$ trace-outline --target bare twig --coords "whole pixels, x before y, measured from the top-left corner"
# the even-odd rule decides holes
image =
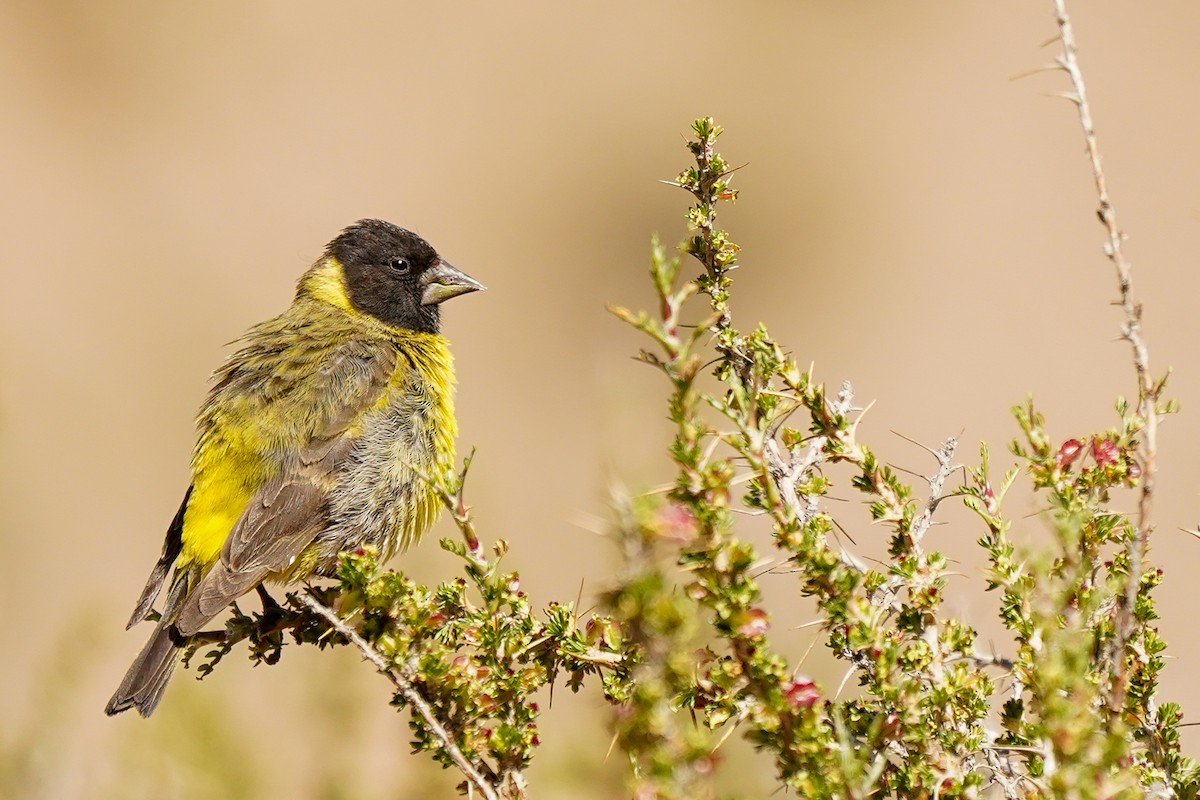
[[[501,800],[501,795],[492,784],[455,744],[452,737],[434,714],[432,709],[416,689],[409,676],[391,667],[385,659],[365,640],[354,630],[347,625],[330,609],[306,592],[301,592],[296,595],[297,600],[327,621],[331,626],[355,645],[377,670],[391,681],[399,693],[421,718],[424,724],[439,742],[446,753],[471,784],[488,800]]]
[[[967,661],[973,664],[977,667],[998,667],[1010,671],[1015,667],[1014,661],[1010,658],[1004,657],[994,653],[988,654],[981,653],[977,650],[973,655],[962,655],[946,659],[947,663],[951,663],[959,661]]]
[[[790,512],[801,525],[806,524],[817,515],[819,500],[817,496],[801,495],[796,487],[807,479],[810,473],[825,461],[824,449],[828,441],[828,435],[816,435],[809,440],[809,447],[802,455],[798,449],[793,449],[789,459],[785,459],[776,440],[771,439],[766,442],[764,454],[771,478]],[[853,389],[847,380],[842,384],[834,401],[829,406],[830,416],[843,416],[853,410]]]
[[[1134,629],[1134,608],[1140,586],[1150,536],[1153,530],[1152,503],[1156,482],[1158,405],[1161,387],[1150,371],[1148,351],[1142,330],[1142,306],[1133,293],[1131,266],[1122,249],[1124,237],[1118,226],[1114,208],[1109,197],[1095,130],[1078,59],[1074,33],[1065,8],[1065,0],[1054,0],[1063,52],[1055,61],[1070,76],[1073,92],[1066,95],[1077,107],[1098,198],[1098,215],[1107,235],[1104,252],[1116,270],[1120,293],[1119,304],[1124,314],[1121,335],[1131,346],[1139,393],[1138,412],[1144,424],[1138,450],[1141,462],[1141,478],[1136,537],[1128,543],[1129,576],[1117,610],[1113,696],[1109,706],[1115,710],[1123,706],[1126,680],[1125,651]]]
[[[952,461],[957,445],[956,437],[950,437],[937,451],[930,450],[938,461],[939,467],[936,473],[928,479],[929,485],[929,493],[927,501],[921,514],[914,522],[910,531],[910,536],[914,543],[919,543],[932,523],[933,514],[942,497],[942,491],[946,480],[956,468]]]

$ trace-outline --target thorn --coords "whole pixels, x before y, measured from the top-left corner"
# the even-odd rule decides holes
[[[719,741],[709,751],[715,753],[737,730],[741,723],[742,719],[738,718],[728,729]]]
[[[609,533],[609,525],[607,520],[598,515],[582,512],[576,512],[568,516],[567,523],[594,535],[605,536]]]
[[[888,464],[892,469],[912,476],[921,480],[928,481],[929,477],[923,474],[896,464]],[[895,430],[890,432],[895,433]]]
[[[835,526],[841,533],[844,536],[853,544],[857,547],[857,543],[853,537],[849,535],[848,531],[844,527],[841,523],[835,520],[831,520]]]
[[[572,622],[572,632],[577,628],[580,612],[583,589],[584,589],[584,578],[581,578],[577,595]]]
[[[1200,525],[1198,525],[1196,529],[1191,529],[1177,528],[1182,532],[1190,535],[1200,540]]]
[[[938,456],[938,452],[932,448],[893,429],[889,429],[889,432],[922,449],[936,457]]]
[[[827,620],[820,618],[815,620],[792,627],[791,630],[799,630],[823,624]],[[797,667],[798,670],[799,665]]]
[[[1049,93],[1051,94],[1049,96],[1065,98],[1078,106],[1082,106],[1082,100],[1078,94],[1074,92],[1064,92]]]
[[[729,168],[722,172],[718,177],[722,178],[733,173],[745,168],[750,165],[748,161],[737,166]]]
[[[856,672],[856,667],[853,666],[849,669],[848,669],[832,699],[836,701],[847,684],[850,678]]]
[[[604,756],[603,763],[607,763],[608,758],[610,757],[618,741],[619,733],[614,733],[609,746]]]
[[[1024,70],[1013,75],[1008,78],[1009,81],[1015,81],[1044,72],[1055,71],[1067,71],[1065,66],[1060,62],[1056,61],[1055,63],[1048,64]]]
[[[818,636],[814,636],[805,652],[799,660],[793,670],[792,675],[793,679],[798,674],[800,669],[813,649],[817,641],[823,637]],[[807,627],[811,625],[824,622],[826,620],[820,619],[801,627]]]
[[[463,467],[460,477],[460,487],[465,484],[466,478],[476,454],[476,448],[472,447],[471,451],[464,460]]]
[[[877,401],[873,399],[866,407],[861,409],[860,412],[851,425],[851,433],[857,433],[857,429],[859,425],[865,417],[868,412],[872,409],[876,402]]]

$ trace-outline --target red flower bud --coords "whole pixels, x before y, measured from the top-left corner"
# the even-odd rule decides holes
[[[783,686],[785,699],[792,708],[799,709],[810,708],[820,698],[820,694],[814,682],[806,676],[798,676],[795,678],[784,682]]]
[[[652,527],[662,538],[679,545],[689,545],[695,540],[699,532],[699,527],[695,516],[691,510],[678,503],[671,503],[664,506],[656,512]]]
[[[1055,457],[1055,461],[1056,467],[1060,470],[1067,469],[1079,457],[1083,450],[1083,444],[1077,439],[1070,439],[1063,443]]]
[[[1091,444],[1091,453],[1093,458],[1098,466],[1102,467],[1116,464],[1118,460],[1118,449],[1116,443],[1107,438],[1102,439],[1098,438],[1094,438]]]
[[[744,636],[753,637],[764,635],[770,628],[768,617],[764,610],[757,608],[752,608],[739,614],[736,619],[738,633]]]
[[[996,515],[999,509],[996,497],[990,481],[985,483],[982,494],[982,498],[984,502],[985,509],[989,514]]]

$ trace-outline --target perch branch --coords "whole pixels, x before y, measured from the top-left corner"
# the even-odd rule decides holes
[[[457,767],[487,800],[500,800],[500,795],[484,775],[466,757],[454,742],[452,737],[435,716],[432,709],[416,689],[409,677],[390,667],[387,661],[365,640],[358,633],[343,622],[336,613],[305,592],[295,595],[301,603],[324,619],[336,630],[359,649],[367,660],[392,682],[398,692],[420,717],[425,725],[436,738]]]

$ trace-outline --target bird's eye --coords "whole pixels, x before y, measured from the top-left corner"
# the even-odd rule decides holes
[[[410,270],[410,264],[408,260],[401,258],[396,258],[391,261],[389,267],[395,272],[399,274],[407,274]]]

